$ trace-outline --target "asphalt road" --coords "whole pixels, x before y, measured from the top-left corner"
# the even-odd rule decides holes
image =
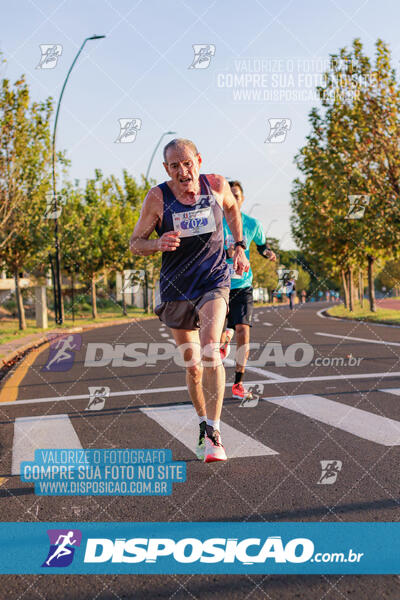
[[[244,407],[230,397],[234,368],[227,359],[227,385],[222,420],[226,427],[225,444],[239,453],[223,464],[205,465],[195,459],[196,424],[191,435],[190,420],[180,420],[172,436],[164,416],[190,406],[183,369],[172,358],[157,361],[154,356],[159,347],[153,346],[151,363],[140,366],[121,366],[121,348],[133,343],[172,344],[169,333],[157,319],[92,330],[71,341],[81,348],[49,366],[49,349],[30,359],[18,385],[12,372],[3,382],[1,409],[0,483],[1,521],[397,521],[399,516],[399,489],[400,404],[400,328],[322,318],[318,313],[327,303],[309,303],[291,311],[287,308],[260,308],[256,310],[251,342],[260,345],[251,351],[252,367],[247,371],[245,383],[261,396],[256,407]],[[174,493],[168,497],[36,497],[31,484],[23,483],[13,469],[17,458],[33,451],[16,433],[20,418],[65,415],[60,426],[65,428],[65,435],[76,434],[82,448],[171,448],[175,460],[187,461],[187,482],[174,484]],[[5,576],[1,576],[0,598],[17,599],[71,598],[104,600],[113,598],[282,599],[336,600],[342,598],[400,598],[400,579],[396,576],[202,576],[198,575],[128,576]],[[87,366],[89,344],[102,344],[106,354],[119,345],[113,361]],[[101,410],[88,410],[90,386],[109,387],[110,394]],[[334,462],[339,470],[333,483],[324,479],[320,461]],[[67,371],[56,371],[64,359],[70,365]],[[47,419],[47,433],[57,420]]]

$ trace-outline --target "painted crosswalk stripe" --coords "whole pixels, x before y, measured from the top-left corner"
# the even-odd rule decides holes
[[[385,392],[396,395],[400,396],[400,388],[388,388],[384,389],[381,389],[378,391]]]
[[[262,323],[266,326],[273,326],[273,323],[267,322]]]
[[[386,446],[400,445],[400,422],[395,420],[315,395],[309,394],[264,398],[262,399],[266,401],[294,411],[362,438]]]
[[[197,416],[193,406],[187,405],[172,405],[174,406],[151,408],[141,408],[140,410],[147,416],[155,421],[169,433],[194,453],[199,429]],[[272,455],[279,454],[276,451],[264,445],[260,442],[240,431],[221,421],[221,434],[223,443],[229,458]]]
[[[81,443],[67,414],[61,414],[59,415],[50,415],[34,417],[23,417],[15,419],[12,458],[12,475],[19,475],[21,461],[30,461],[34,460],[34,453],[36,449],[50,449],[52,448],[59,449],[63,448],[82,449]]]

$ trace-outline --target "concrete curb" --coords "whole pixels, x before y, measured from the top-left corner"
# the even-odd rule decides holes
[[[113,326],[121,324],[130,323],[138,320],[142,321],[157,318],[155,315],[154,317],[140,318],[135,317],[100,323],[87,324],[80,327],[75,327],[67,329],[57,329],[49,330],[44,334],[32,334],[39,336],[27,343],[23,343],[14,350],[1,359],[1,370],[9,368],[15,364],[19,360],[24,357],[26,353],[33,349],[37,348],[44,344],[49,342],[48,335],[51,334],[58,334],[61,336],[70,333],[76,333],[88,330]],[[24,338],[20,340],[22,343]]]

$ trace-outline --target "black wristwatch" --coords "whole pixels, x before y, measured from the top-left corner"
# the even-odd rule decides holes
[[[236,247],[240,246],[241,247],[245,250],[246,250],[246,243],[243,240],[235,242],[234,246],[236,250]]]

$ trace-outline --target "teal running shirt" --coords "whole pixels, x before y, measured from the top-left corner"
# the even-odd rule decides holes
[[[246,249],[245,253],[248,259],[250,258],[249,248],[252,241],[258,246],[266,243],[266,237],[261,224],[256,218],[253,218],[243,213],[241,213],[243,228],[243,238],[246,244]],[[243,288],[252,286],[253,275],[251,268],[242,276],[238,276],[233,270],[233,259],[226,258],[229,267],[231,279],[231,289]],[[234,240],[224,216],[223,222],[224,238],[224,246],[226,250],[236,242]]]

